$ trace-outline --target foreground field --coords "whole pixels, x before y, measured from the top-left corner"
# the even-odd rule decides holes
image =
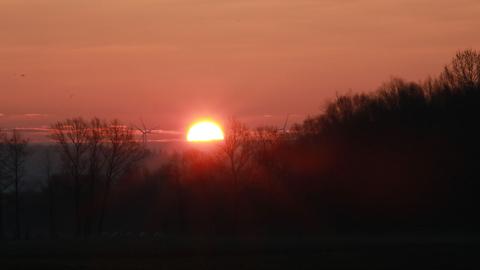
[[[329,238],[301,239],[285,238],[272,240],[244,239],[240,240],[230,239],[219,239],[183,238],[152,240],[140,239],[108,240],[102,239],[79,241],[46,241],[2,242],[0,249],[0,269],[174,269],[350,269],[431,269],[435,268],[462,269],[479,269],[477,257],[480,253],[480,245],[477,237],[343,237],[341,238]]]

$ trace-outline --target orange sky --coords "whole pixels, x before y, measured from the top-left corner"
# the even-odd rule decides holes
[[[181,130],[195,117],[209,115],[219,118],[234,115],[251,124],[280,123],[288,112],[299,120],[307,114],[315,114],[324,102],[338,93],[372,90],[393,75],[415,80],[437,74],[457,50],[468,48],[480,49],[480,1],[476,0],[243,0],[99,0],[94,1],[66,0],[0,0],[0,126],[35,126],[47,124],[57,119],[80,115],[86,116],[117,117],[127,122],[137,122],[140,117],[165,129]]]

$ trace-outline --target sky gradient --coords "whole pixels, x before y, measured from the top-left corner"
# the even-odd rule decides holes
[[[480,0],[401,0],[397,1],[369,0],[127,0],[70,1],[60,0],[0,0],[0,127],[38,127],[63,118],[75,116],[119,118],[128,123],[138,123],[139,119],[167,130],[183,130],[192,119],[203,116],[222,117],[235,116],[252,125],[281,123],[287,114],[292,114],[293,121],[299,121],[308,114],[316,114],[324,103],[338,93],[373,90],[393,75],[416,81],[438,73],[457,51],[466,48],[480,49]]]

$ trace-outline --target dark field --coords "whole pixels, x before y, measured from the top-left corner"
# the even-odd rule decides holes
[[[0,250],[1,269],[441,269],[478,269],[478,256],[480,252],[479,237],[454,236],[432,237],[423,237],[404,236],[386,237],[377,236],[373,237],[350,237],[303,239],[286,238],[273,240],[243,239],[244,240],[224,239],[209,240],[198,238],[194,239],[170,238],[152,240],[138,239],[108,240],[102,239],[78,241],[61,240],[45,242],[41,241],[13,242],[3,243]]]

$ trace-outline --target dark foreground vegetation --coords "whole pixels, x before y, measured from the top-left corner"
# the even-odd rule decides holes
[[[310,118],[288,130],[266,127],[251,130],[233,118],[226,128],[226,140],[207,152],[193,148],[170,156],[156,167],[145,166],[157,157],[136,139],[134,130],[115,121],[71,119],[51,125],[51,137],[56,146],[45,148],[45,182],[42,190],[28,189],[23,175],[29,146],[17,131],[5,132],[2,142],[0,195],[2,254],[9,254],[8,262],[13,265],[25,255],[48,264],[50,251],[57,254],[50,258],[72,262],[76,256],[84,256],[87,267],[114,268],[129,267],[136,257],[146,261],[145,267],[160,264],[172,269],[202,266],[224,268],[278,267],[351,266],[367,265],[374,267],[406,268],[401,258],[427,264],[435,261],[437,266],[469,266],[478,250],[480,192],[480,131],[478,118],[480,114],[480,53],[469,50],[458,54],[438,77],[415,83],[394,78],[373,93],[340,95],[327,104],[323,113]],[[61,166],[52,165],[50,160],[62,160]],[[91,264],[98,256],[98,265]]]
[[[1,255],[2,269],[147,269],[233,269],[373,269],[479,269],[477,256],[480,251],[478,244],[478,238],[456,237],[431,238],[417,235],[405,237],[338,237],[332,238],[326,237],[309,239],[279,238],[262,241],[246,238],[239,239],[217,238],[200,239],[196,238],[165,238],[159,241],[150,239],[97,241],[93,240],[74,241],[12,242],[0,247]]]

